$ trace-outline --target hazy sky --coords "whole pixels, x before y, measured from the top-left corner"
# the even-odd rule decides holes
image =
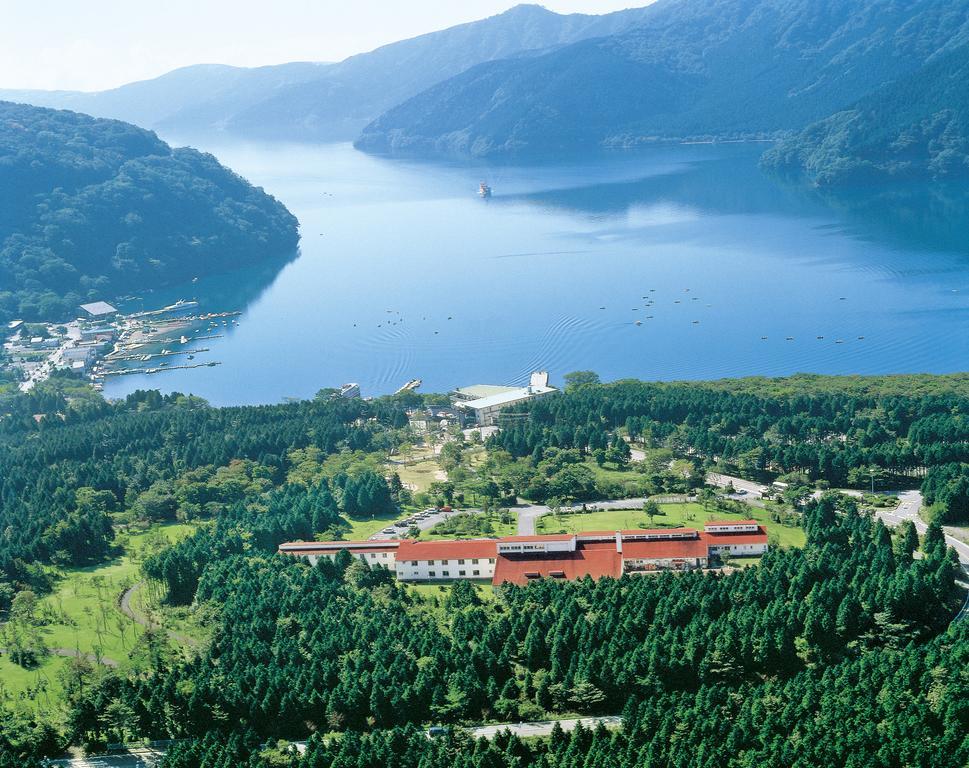
[[[301,60],[332,61],[400,39],[499,13],[516,4],[513,0],[162,0],[0,0],[0,87],[97,90],[156,76],[174,68],[195,63],[221,63],[248,66]],[[600,13],[648,4],[648,0],[547,0],[541,4],[558,12]]]

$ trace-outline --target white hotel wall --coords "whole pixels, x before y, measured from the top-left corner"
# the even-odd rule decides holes
[[[391,551],[362,553],[357,553],[347,549],[353,557],[357,557],[366,562],[372,566],[380,565],[394,571],[396,559],[395,553]],[[332,560],[334,559],[337,553],[318,554],[311,554],[303,555],[307,558],[311,565],[315,565],[321,557]],[[300,552],[294,552],[295,555],[300,555]]]
[[[399,580],[408,581],[459,579],[492,579],[495,569],[495,558],[462,558],[464,559],[434,560],[397,560],[396,565],[396,575]]]

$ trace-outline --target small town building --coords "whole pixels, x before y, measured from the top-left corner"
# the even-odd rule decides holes
[[[118,311],[115,307],[104,301],[98,301],[80,305],[80,307],[88,317],[92,318],[103,319],[115,315]]]

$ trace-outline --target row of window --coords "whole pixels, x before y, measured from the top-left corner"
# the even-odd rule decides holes
[[[441,576],[445,578],[451,577],[450,571],[445,570],[441,572]],[[464,568],[458,571],[458,576],[467,576],[467,572]],[[480,576],[480,569],[472,569],[472,576]],[[428,576],[432,578],[438,577],[436,571],[429,571]],[[416,573],[413,573],[412,576],[420,576]]]
[[[426,562],[429,566],[433,566],[438,563],[435,560],[430,560]],[[463,565],[466,563],[465,559],[457,559],[457,565]],[[479,559],[477,558],[471,560],[471,564],[475,565],[479,564]],[[490,564],[495,564],[495,558],[488,558],[487,561]],[[447,565],[449,561],[445,560],[441,560],[439,564],[443,566]],[[416,567],[420,561],[410,561],[410,565]]]

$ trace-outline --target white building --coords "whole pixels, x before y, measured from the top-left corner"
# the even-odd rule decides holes
[[[395,568],[397,550],[400,543],[398,540],[369,540],[365,541],[296,542],[280,544],[279,552],[307,558],[311,564],[315,565],[321,558],[334,559],[341,550],[345,550],[372,566],[381,565],[391,570]]]
[[[470,540],[418,541],[402,540],[397,552],[396,569],[397,579],[404,581],[426,581],[460,579],[478,579],[492,581],[497,557],[495,539],[470,539]]]
[[[704,532],[708,545],[710,554],[719,554],[725,552],[735,556],[758,556],[764,554],[768,548],[766,530],[755,520],[743,521],[720,521],[705,523]]]
[[[455,407],[474,419],[475,423],[480,426],[491,426],[495,425],[502,410],[525,401],[557,392],[557,388],[548,385],[549,377],[548,372],[536,372],[531,374],[529,386],[516,388],[496,387],[489,385],[476,385],[454,391]],[[479,393],[488,390],[493,393],[468,400],[469,395]]]

